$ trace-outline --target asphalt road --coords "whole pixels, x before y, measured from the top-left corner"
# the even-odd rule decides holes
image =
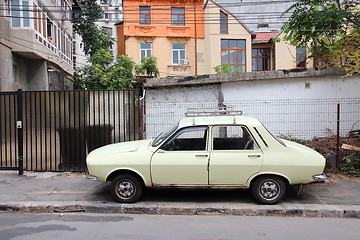
[[[85,239],[93,240],[97,239],[106,240],[112,239],[171,240],[231,240],[248,239],[257,240],[270,239],[285,240],[322,239],[333,240],[337,239],[356,240],[360,239],[360,219],[310,218],[280,217],[252,217],[230,216],[174,216],[140,215],[98,214],[33,214],[1,213],[0,218],[0,232],[1,240],[17,240],[62,239],[66,240]]]

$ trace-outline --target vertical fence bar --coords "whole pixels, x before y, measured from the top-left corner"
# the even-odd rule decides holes
[[[340,103],[338,103],[337,106],[337,134],[336,151],[336,168],[339,169],[340,165],[340,158],[339,160],[340,152]]]
[[[19,171],[19,175],[23,175],[23,130],[22,126],[23,116],[22,97],[23,97],[22,93],[22,89],[19,89],[17,93],[17,119],[18,139],[18,161]]]

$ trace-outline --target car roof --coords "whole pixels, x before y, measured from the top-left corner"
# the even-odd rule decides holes
[[[183,119],[179,121],[179,126],[177,127],[181,128],[191,126],[215,125],[239,125],[254,126],[254,127],[263,125],[256,118],[244,115],[221,115],[217,116],[194,116],[183,118]]]

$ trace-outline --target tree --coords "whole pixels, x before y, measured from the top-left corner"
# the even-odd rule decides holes
[[[308,57],[314,57],[317,61],[321,61],[330,66],[341,66],[343,57],[346,55],[342,50],[348,42],[344,40],[352,30],[358,31],[360,28],[360,24],[359,19],[360,15],[354,4],[340,4],[339,0],[302,0],[290,7],[285,13],[292,12],[292,14],[288,21],[285,23],[282,29],[285,33],[285,40],[289,40],[292,45],[299,47],[306,47],[311,55]],[[359,69],[359,65],[355,68]]]
[[[123,55],[119,57],[116,64],[110,51],[106,49],[99,49],[94,55],[90,56],[88,60],[91,65],[85,66],[77,69],[74,75],[74,89],[101,90],[112,90],[126,88],[130,88],[133,75],[134,61],[130,59],[127,55]]]
[[[91,56],[95,54],[99,49],[111,49],[114,42],[110,35],[100,28],[95,23],[102,15],[102,11],[100,7],[95,0],[78,0],[79,7],[74,7],[73,14],[73,27],[74,31],[82,37],[83,44],[84,48],[84,53]]]

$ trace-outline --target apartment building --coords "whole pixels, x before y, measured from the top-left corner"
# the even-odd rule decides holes
[[[21,88],[25,90],[43,90],[64,89],[71,88],[71,79],[73,74],[72,27],[71,20],[72,0],[0,0],[0,5],[4,6],[1,11],[0,24],[0,91],[11,91]]]
[[[160,73],[160,77],[173,76],[196,75],[203,72],[201,64],[202,58],[199,52],[203,51],[204,31],[204,0],[123,0],[123,21],[117,24],[118,46],[118,55],[126,54],[132,58],[136,63],[140,63],[142,58],[148,56],[155,56],[158,60],[158,66]]]

